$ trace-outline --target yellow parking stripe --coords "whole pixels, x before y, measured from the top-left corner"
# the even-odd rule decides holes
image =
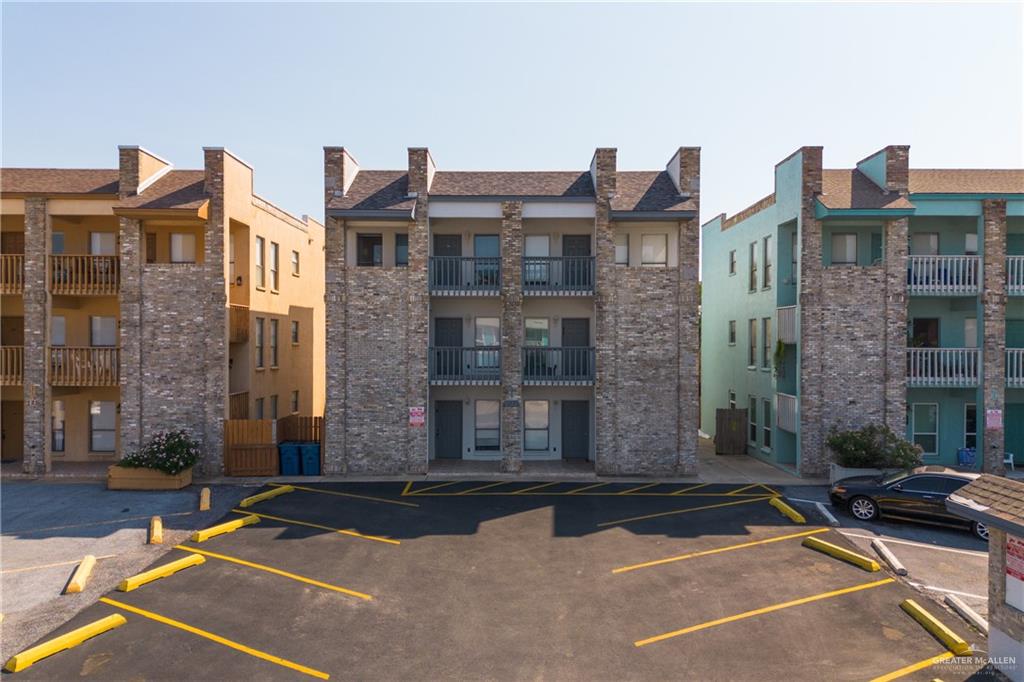
[[[416,490],[409,493],[411,495],[418,495],[430,490],[434,490],[440,488],[452,485],[460,481],[449,481],[443,483],[437,484]]]
[[[99,601],[115,607],[144,617],[191,633],[244,653],[311,676],[326,680],[330,677],[327,673],[263,652],[178,621],[102,596]]]
[[[643,568],[666,564],[704,556],[772,543],[799,537],[828,532],[829,528],[822,528],[755,541],[681,555],[618,568],[612,570],[613,574],[623,573]]]
[[[767,491],[771,494],[776,496],[780,496],[782,494],[780,493],[769,486],[762,483],[759,484],[759,486]]]
[[[342,593],[365,600],[373,600],[370,595],[339,586],[333,585],[264,565],[196,548],[181,545],[177,545],[173,548],[185,551],[198,553],[213,558],[260,570],[326,589]]]
[[[894,577],[823,593],[781,603],[714,620],[636,641],[633,645],[640,647],[694,632],[780,610],[877,587],[895,582]]]
[[[725,494],[730,496],[739,494],[751,488],[757,487],[761,484],[754,484],[748,485],[731,491]]]
[[[400,541],[378,536],[367,535],[348,529],[340,529],[314,523],[298,520],[279,517],[261,513],[249,512],[233,508],[233,512],[245,514],[250,514],[264,518],[290,524],[316,528],[363,539],[371,540],[394,545],[399,545]]]
[[[618,495],[628,495],[647,488],[653,487],[660,484],[656,482],[647,484],[630,489],[619,492]]]
[[[675,496],[683,494],[688,492],[694,490],[708,486],[711,483],[704,483],[681,489],[670,494],[671,496]]]
[[[353,498],[410,507],[418,507],[418,504],[390,499],[329,490],[307,487],[291,484],[286,484],[296,490],[300,490],[337,496]],[[279,487],[283,487],[285,484],[270,483],[269,485]]]
[[[471,493],[502,485],[510,482],[508,481],[500,481],[469,489],[455,493],[455,495],[465,495]]]
[[[871,682],[888,682],[937,664],[954,656],[952,652],[947,651],[937,655],[907,666],[871,680]]]
[[[401,494],[403,496],[407,496],[413,484],[413,481],[408,481],[405,486]]]
[[[548,487],[554,485],[559,482],[550,482],[541,484],[516,491],[509,494],[517,495],[532,491],[537,490]]]
[[[766,497],[749,498],[733,501],[684,509],[663,512],[599,523],[597,527],[603,527],[636,521],[692,512],[729,506],[762,501],[770,499]]]
[[[599,483],[593,484],[572,490],[565,494],[571,495],[579,493],[606,485],[608,484],[603,482]]]

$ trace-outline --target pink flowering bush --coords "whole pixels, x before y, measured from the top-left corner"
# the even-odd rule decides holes
[[[171,475],[175,475],[193,466],[198,462],[200,455],[200,448],[198,443],[192,439],[183,431],[160,432],[140,450],[125,457],[117,464],[122,467],[155,469]]]

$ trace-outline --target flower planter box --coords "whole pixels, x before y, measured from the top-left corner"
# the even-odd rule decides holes
[[[856,476],[864,476],[868,475],[873,476],[886,475],[890,473],[895,473],[898,469],[859,468],[844,467],[834,463],[830,463],[829,478],[830,484],[835,482],[841,479]]]
[[[108,489],[127,490],[175,490],[183,488],[192,483],[192,471],[191,467],[175,475],[170,475],[155,469],[122,467],[115,465],[108,467],[107,485]]]

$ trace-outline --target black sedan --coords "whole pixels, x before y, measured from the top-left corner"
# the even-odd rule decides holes
[[[979,474],[961,472],[939,466],[928,466],[885,476],[859,476],[842,479],[832,485],[829,492],[831,501],[836,507],[848,510],[857,520],[870,521],[882,516],[919,522],[967,527],[979,538],[988,541],[988,530],[983,524],[969,521],[951,514],[945,509],[945,500],[949,495],[977,478]]]

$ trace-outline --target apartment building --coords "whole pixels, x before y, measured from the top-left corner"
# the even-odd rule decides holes
[[[1008,452],[1024,465],[1024,170],[911,169],[907,146],[889,146],[860,161],[853,169],[823,169],[821,147],[803,147],[775,167],[774,192],[733,216],[720,215],[703,226],[702,430],[714,436],[717,408],[746,409],[748,453],[805,476],[825,473],[831,460],[825,442],[830,429],[884,423],[922,447],[926,463],[953,465],[969,461],[959,451],[974,449],[973,468],[1001,473]]]
[[[140,147],[120,146],[118,167],[106,169],[0,169],[2,332],[1,362],[3,461],[22,461],[25,472],[40,473],[66,462],[113,461],[137,448],[159,431],[183,429],[202,442],[205,454],[202,468],[210,474],[222,471],[223,418],[321,414],[323,402],[323,226],[309,218],[296,219],[253,192],[253,168],[223,148],[204,148],[204,168],[184,171]]]
[[[678,148],[663,171],[618,171],[615,148],[597,148],[589,169],[560,172],[468,172],[439,170],[427,148],[409,148],[407,169],[363,170],[346,148],[325,149],[327,345],[326,472],[334,474],[424,472],[443,461],[495,462],[502,471],[519,471],[533,461],[567,461],[608,474],[690,474],[696,471],[699,148]]]

